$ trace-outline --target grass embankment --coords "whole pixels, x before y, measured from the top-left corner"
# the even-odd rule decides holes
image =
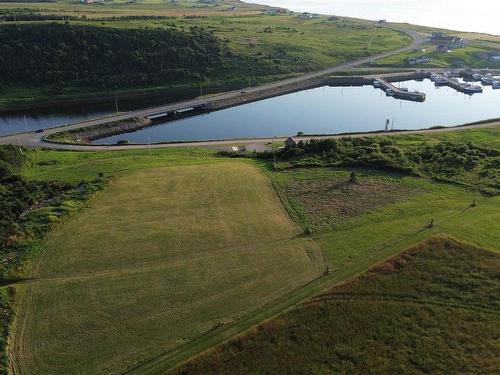
[[[89,208],[60,226],[52,233],[36,268],[29,276],[36,280],[16,287],[19,310],[14,332],[11,351],[16,372],[33,374],[122,373],[133,366],[191,341],[238,319],[315,278],[324,271],[321,254],[315,242],[299,236],[300,231],[288,218],[268,181],[258,169],[240,161],[192,166],[159,168],[133,172],[112,181],[104,192],[95,197]]]
[[[37,105],[40,101],[71,100],[86,97],[124,97],[128,91],[137,96],[141,94],[183,92],[195,95],[200,92],[200,83],[204,84],[204,93],[255,85],[300,74],[358,58],[368,56],[407,45],[412,40],[406,35],[368,22],[346,19],[331,21],[326,17],[310,20],[302,20],[293,15],[246,14],[237,16],[231,12],[199,17],[179,16],[171,18],[142,17],[136,18],[94,19],[91,11],[86,19],[27,22],[18,22],[19,30],[33,28],[34,35],[29,38],[25,35],[17,42],[13,36],[7,36],[6,42],[13,43],[11,58],[4,60],[11,61],[16,54],[25,54],[24,50],[15,47],[22,44],[28,51],[36,46],[44,57],[34,69],[9,63],[7,71],[24,68],[27,73],[20,76],[24,79],[4,82],[0,99],[0,107]],[[190,45],[184,42],[176,48],[181,58],[194,52],[205,56],[210,63],[202,67],[190,64],[197,58],[190,58],[180,64],[171,61],[172,51],[161,57],[161,49],[133,47],[139,33],[143,39],[151,40],[147,45],[159,45],[166,35],[175,34],[177,39],[193,39],[191,30],[200,30],[208,37],[212,32],[221,44],[215,49],[200,42]],[[95,45],[98,51],[103,40],[127,40],[129,33],[128,49],[114,49],[106,55],[96,55],[107,64],[92,64],[92,69],[84,69],[79,61],[83,46]],[[58,22],[61,36],[51,34],[50,41],[39,42],[40,35],[46,35],[51,23]],[[126,71],[114,71],[113,57],[120,56],[131,65]],[[30,86],[30,78],[39,75],[50,77],[53,84]],[[114,9],[119,12],[123,8],[125,15],[128,4],[113,4]],[[95,49],[90,48],[84,55],[91,60],[95,57]],[[93,35],[87,42],[85,35],[74,37],[82,30]],[[25,45],[28,39],[35,40],[34,46]],[[64,56],[54,61],[46,56]],[[199,51],[199,47],[207,49],[207,52]],[[174,75],[166,76],[171,69]],[[116,30],[120,31],[118,38],[115,34]],[[54,71],[54,64],[59,68]]]
[[[176,372],[180,374],[245,374],[249,373],[270,374],[336,373],[343,374],[368,374],[472,373],[497,374],[500,367],[499,352],[500,317],[499,313],[500,287],[497,275],[500,269],[500,256],[496,254],[445,238],[437,237],[426,241],[360,276],[321,295],[229,342],[206,356],[192,362]]]

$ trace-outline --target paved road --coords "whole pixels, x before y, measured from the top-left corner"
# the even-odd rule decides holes
[[[118,115],[95,119],[55,128],[47,129],[42,133],[27,132],[8,136],[0,137],[0,144],[19,144],[28,147],[40,147],[81,150],[105,150],[111,148],[107,146],[63,145],[43,141],[43,137],[57,132],[103,124],[113,121],[117,121],[127,119],[134,117],[143,117],[162,112],[166,112],[173,111],[189,107],[195,107],[210,102],[221,100],[225,100],[241,96],[240,90],[235,90],[204,98],[197,98],[166,105],[137,110]],[[414,31],[393,28],[396,30],[407,34],[412,37],[413,41],[410,45],[402,48],[339,65],[316,72],[267,84],[246,89],[247,94],[255,94],[259,92],[275,89],[286,85],[295,84],[337,72],[348,70],[372,61],[411,50],[427,40]],[[130,145],[122,148],[134,148],[149,147],[146,145],[140,145],[134,146]],[[165,145],[160,145],[154,147],[168,147]],[[113,149],[118,149],[118,147],[113,147]]]
[[[162,148],[187,147],[206,147],[220,149],[231,146],[238,145],[238,146],[245,145],[247,150],[254,150],[261,151],[269,148],[267,144],[274,142],[284,142],[289,137],[274,137],[271,138],[232,139],[230,140],[208,141],[154,144],[148,145],[141,144],[121,145],[82,145],[60,144],[45,143],[42,145],[63,150],[94,151],[112,151],[136,149],[145,149],[149,148],[153,149]],[[388,136],[434,133],[457,131],[471,129],[496,127],[500,126],[500,122],[492,120],[492,122],[475,125],[470,125],[441,128],[400,131],[369,133],[354,133],[347,135],[350,137],[356,138],[370,136]],[[295,140],[307,141],[311,139],[338,139],[347,136],[346,134],[335,134],[331,135],[309,136],[298,137],[294,137]]]

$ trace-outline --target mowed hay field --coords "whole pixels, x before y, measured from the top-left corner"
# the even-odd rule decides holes
[[[500,309],[500,254],[476,248],[449,238],[438,236],[425,241],[400,255],[385,262],[366,273],[317,297],[233,340],[177,370],[177,374],[397,374],[500,374]]]
[[[321,254],[316,244],[300,235],[301,231],[287,216],[269,181],[259,169],[247,163],[233,161],[191,166],[158,168],[135,171],[112,180],[107,188],[96,196],[88,209],[72,217],[55,229],[31,276],[33,280],[17,286],[18,315],[14,324],[10,354],[14,374],[120,374],[140,363],[156,357],[252,312],[321,275],[324,270]]]

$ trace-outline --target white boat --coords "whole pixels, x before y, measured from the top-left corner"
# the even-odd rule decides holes
[[[435,81],[438,76],[437,74],[433,73],[431,73],[430,78],[431,81],[434,82],[435,82]]]
[[[473,79],[477,81],[481,81],[482,77],[483,77],[482,75],[478,73],[474,73],[472,76]]]
[[[464,93],[471,93],[469,94],[476,93],[481,93],[483,92],[483,88],[481,86],[475,85],[471,85],[464,87]]]
[[[399,87],[399,90],[405,92],[409,92],[409,89],[405,87],[401,87],[400,89]]]
[[[441,76],[437,76],[435,79],[435,85],[447,85],[448,83],[448,82],[447,78]]]
[[[500,89],[500,81],[496,80],[494,82],[493,80],[492,87],[494,89]]]
[[[494,81],[493,78],[492,78],[488,76],[484,76],[481,80],[482,84],[485,85],[492,85]]]
[[[375,88],[379,88],[381,87],[381,83],[377,80],[376,79],[373,83],[373,87]]]
[[[386,90],[386,96],[394,96],[394,91],[391,89]]]

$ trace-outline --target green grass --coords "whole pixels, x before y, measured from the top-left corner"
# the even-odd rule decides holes
[[[496,374],[500,365],[498,336],[500,329],[498,273],[500,269],[500,255],[447,239],[438,237],[427,241],[380,265],[363,275],[323,294],[231,341],[216,350],[189,363],[175,372],[181,374],[289,374],[318,373],[353,374],[423,374],[466,374],[471,373]]]
[[[36,180],[56,180],[68,182],[77,182],[81,180],[92,181],[101,173],[106,177],[123,175],[138,170],[146,168],[176,166],[210,163],[216,161],[228,161],[216,156],[216,150],[207,148],[165,148],[163,149],[151,149],[151,155],[148,149],[137,150],[94,152],[81,152],[46,150],[37,149],[30,152],[31,166],[23,171],[25,177]]]
[[[487,68],[500,68],[500,63],[496,63],[481,59],[476,55],[479,53],[498,51],[498,46],[493,49],[489,43],[474,41],[463,48],[455,49],[447,53],[439,53],[435,52],[436,45],[428,44],[420,46],[426,51],[411,51],[387,57],[376,61],[376,65],[382,67],[401,67],[424,68],[422,67],[444,68],[452,66],[457,66],[457,62],[461,62],[467,67],[482,69]],[[410,66],[406,63],[407,59],[419,57],[426,56],[432,58],[431,62],[418,65]]]
[[[38,180],[91,181],[101,173],[111,178],[110,186],[92,200],[89,208],[56,226],[33,274],[39,279],[16,286],[18,318],[13,332],[11,352],[21,373],[76,373],[75,363],[86,363],[79,373],[122,374],[128,367],[145,362],[130,373],[137,374],[162,374],[190,358],[276,315],[334,285],[350,279],[432,235],[445,234],[494,251],[499,251],[500,235],[496,223],[500,222],[500,197],[478,196],[476,207],[471,207],[473,191],[423,178],[358,169],[360,183],[370,180],[404,188],[411,193],[335,222],[328,230],[304,237],[301,229],[310,225],[308,218],[297,214],[305,211],[301,200],[288,205],[285,187],[295,180],[304,183],[347,178],[351,169],[311,168],[275,172],[268,163],[220,158],[211,149],[179,148],[148,151],[140,150],[106,152],[30,151],[31,166],[24,170],[25,177]],[[444,140],[472,140],[481,146],[498,147],[498,127],[420,135],[398,136],[398,143],[412,146]],[[271,182],[278,193],[295,225],[290,222],[272,188]],[[330,273],[318,278],[327,264]],[[431,228],[427,226],[432,218],[435,225]]]
[[[46,249],[28,276],[34,279],[16,287],[18,312],[11,349],[14,370],[24,374],[118,374],[142,362],[183,345],[240,318],[312,280],[323,272],[323,261],[317,245],[309,239],[298,236],[300,230],[290,222],[265,176],[257,168],[239,162],[158,168],[135,171],[113,180],[105,191],[96,196],[88,209],[57,227],[47,240]]]
[[[187,30],[191,27],[204,27],[226,42],[234,56],[229,58],[219,67],[213,67],[212,72],[205,77],[204,85],[207,92],[215,92],[247,86],[249,76],[252,86],[321,69],[329,66],[399,48],[412,42],[409,36],[385,27],[379,27],[372,22],[348,19],[329,21],[327,17],[303,21],[292,15],[269,15],[253,5],[241,12],[206,12],[208,8],[187,8],[181,4],[177,7],[169,3],[143,2],[132,4],[121,2],[105,3],[101,6],[84,6],[66,2],[23,4],[22,8],[42,9],[44,14],[64,14],[74,16],[85,14],[88,19],[66,21],[71,25],[82,25],[121,29],[134,28],[167,29]],[[198,93],[200,82],[187,79],[183,81],[173,80],[160,84],[118,89],[114,92],[101,88],[78,87],[67,81],[63,93],[59,93],[58,99],[71,100],[101,96],[117,95],[126,96],[127,91],[135,95],[154,93],[170,94],[179,90],[193,95],[193,88]],[[55,85],[27,87],[11,85],[2,87],[0,101],[2,107],[32,105],[40,101],[50,102],[54,100]],[[103,16],[123,16],[128,15],[173,16],[168,19],[125,20],[121,19],[103,21],[95,18]],[[190,18],[185,16],[185,9],[201,17]],[[0,4],[0,10],[13,8],[13,4]]]

